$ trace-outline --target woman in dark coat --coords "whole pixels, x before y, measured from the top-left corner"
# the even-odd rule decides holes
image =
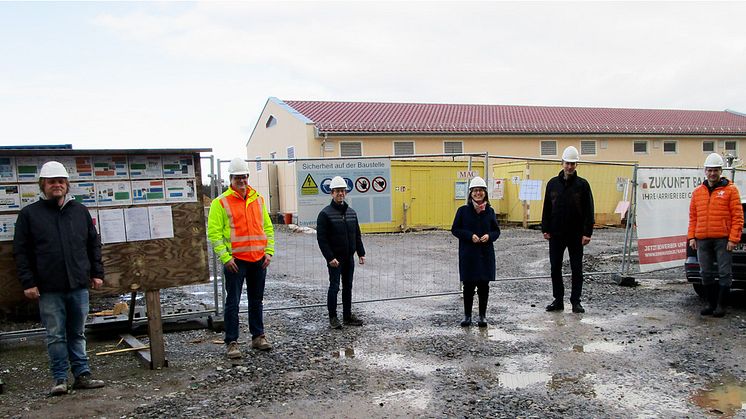
[[[494,210],[490,207],[485,180],[480,177],[474,177],[470,183],[467,204],[459,208],[455,216],[451,230],[452,234],[459,239],[459,269],[460,279],[463,283],[464,319],[460,325],[467,328],[472,322],[472,308],[475,290],[477,290],[479,299],[479,308],[478,327],[487,327],[486,312],[489,290],[489,281],[495,281],[495,255],[493,242],[499,237],[500,231]]]

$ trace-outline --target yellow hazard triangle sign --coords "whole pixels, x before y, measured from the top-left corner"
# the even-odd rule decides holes
[[[316,195],[319,193],[318,186],[316,182],[310,174],[308,174],[305,179],[301,187],[301,195]]]

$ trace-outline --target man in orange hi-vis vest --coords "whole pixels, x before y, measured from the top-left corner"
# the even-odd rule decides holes
[[[230,177],[230,187],[211,202],[208,220],[208,237],[216,254],[224,265],[225,286],[227,293],[224,310],[224,319],[226,352],[227,358],[236,359],[242,356],[238,343],[239,329],[238,311],[243,285],[245,280],[248,300],[249,312],[248,317],[253,349],[268,350],[273,348],[265,337],[263,319],[263,297],[265,285],[266,271],[274,253],[274,230],[263,197],[254,189],[248,185],[249,166],[242,158],[237,157],[231,160],[228,170]]]

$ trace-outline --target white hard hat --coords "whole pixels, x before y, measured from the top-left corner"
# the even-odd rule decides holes
[[[345,180],[340,176],[336,176],[331,180],[330,185],[330,189],[344,188],[346,190],[348,186]]]
[[[239,157],[234,157],[230,162],[228,169],[228,173],[231,175],[249,175],[249,168],[247,162],[243,159]]]
[[[486,190],[487,186],[485,181],[482,177],[476,176],[471,181],[469,187],[470,191],[473,188],[478,187],[485,188]]]
[[[64,165],[56,161],[47,161],[41,168],[39,176],[41,178],[69,178],[68,173]]]
[[[573,146],[568,146],[563,152],[562,157],[562,161],[567,162],[577,162],[579,159],[579,153],[577,149]]]
[[[717,153],[710,153],[705,160],[704,165],[705,168],[722,168],[724,164],[723,158]]]

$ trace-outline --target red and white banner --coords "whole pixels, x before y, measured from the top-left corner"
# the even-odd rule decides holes
[[[654,169],[640,168],[637,173],[638,185],[636,195],[636,220],[638,240],[638,248],[640,271],[645,272],[663,268],[682,266],[686,258],[686,238],[688,227],[689,206],[693,190],[705,180],[703,169],[660,168]]]

